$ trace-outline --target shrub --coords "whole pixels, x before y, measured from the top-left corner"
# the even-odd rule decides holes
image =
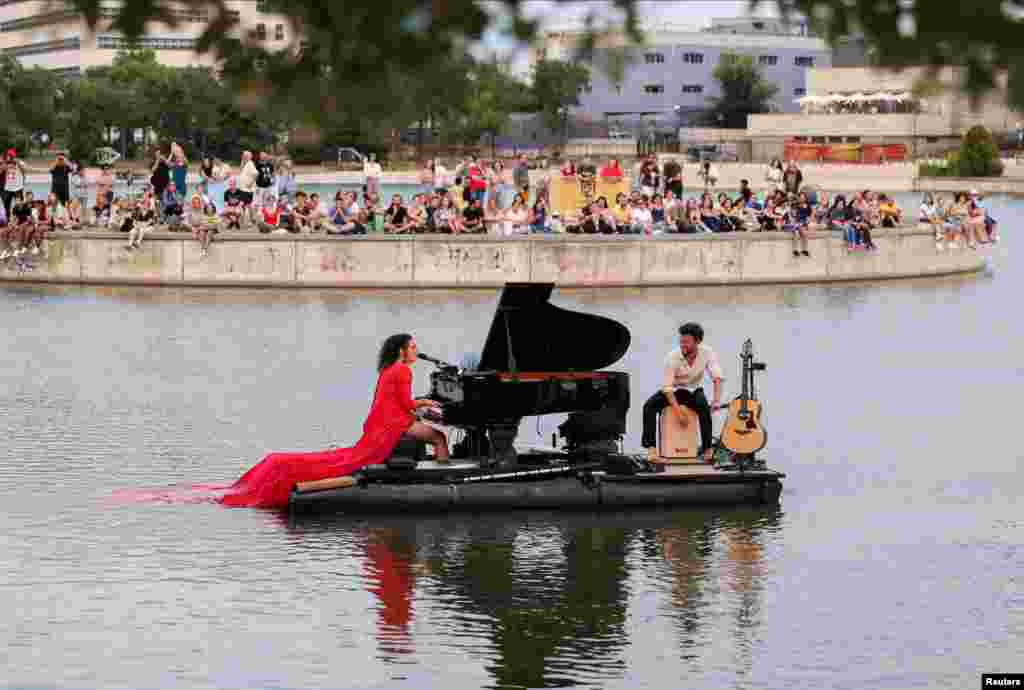
[[[1002,166],[997,148],[990,132],[982,126],[974,126],[967,133],[962,141],[959,154],[958,173],[960,177],[983,177],[998,176],[1002,174]]]

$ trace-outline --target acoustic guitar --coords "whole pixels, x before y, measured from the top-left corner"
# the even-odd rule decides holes
[[[766,367],[764,363],[754,362],[752,343],[750,339],[744,342],[741,358],[743,363],[742,394],[730,403],[728,417],[720,437],[721,445],[736,454],[751,455],[765,447],[767,440],[765,430],[761,422],[762,406],[755,396],[753,377],[755,371],[763,371]]]

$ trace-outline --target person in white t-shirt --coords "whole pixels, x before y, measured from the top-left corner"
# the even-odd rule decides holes
[[[378,193],[379,179],[382,173],[381,165],[377,162],[375,154],[370,153],[369,158],[364,161],[363,170],[366,188],[367,193]]]
[[[697,413],[701,435],[701,447],[705,460],[710,462],[712,458],[712,411],[718,408],[721,398],[722,369],[716,354],[711,348],[703,344],[704,330],[698,323],[686,323],[679,328],[679,347],[671,351],[666,359],[662,385],[662,389],[650,397],[643,406],[642,446],[647,449],[649,460],[657,458],[656,440],[657,416],[667,407],[672,407],[671,414],[677,414],[684,428],[688,423],[688,419],[680,406],[684,406]],[[705,374],[711,378],[713,385],[713,399],[710,406],[703,390]]]

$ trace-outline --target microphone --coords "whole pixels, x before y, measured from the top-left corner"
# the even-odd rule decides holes
[[[418,353],[416,358],[430,362],[438,366],[450,366],[445,362],[421,353]]]

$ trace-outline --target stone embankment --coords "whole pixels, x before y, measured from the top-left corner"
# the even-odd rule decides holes
[[[118,233],[53,233],[44,253],[19,264],[9,261],[0,266],[0,280],[85,284],[113,284],[199,286],[491,288],[512,281],[552,282],[565,287],[704,285],[807,283],[942,275],[978,271],[983,265],[983,257],[971,250],[937,251],[930,230],[907,227],[876,232],[877,253],[847,252],[842,239],[823,233],[810,241],[810,257],[793,258],[790,237],[782,233],[743,233],[723,235],[634,237],[557,235],[514,238],[435,236],[329,238],[317,236],[220,235],[203,258],[198,242],[181,233],[155,233],[137,250],[125,249],[125,236]]]

